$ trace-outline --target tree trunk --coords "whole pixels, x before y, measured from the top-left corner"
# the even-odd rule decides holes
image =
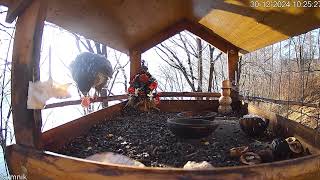
[[[198,86],[197,90],[198,92],[202,92],[202,88],[203,72],[203,68],[202,63],[203,65],[202,52],[202,43],[200,38],[197,38],[197,43],[198,59]]]
[[[239,57],[238,67],[236,77],[237,75],[237,81],[236,83],[239,87],[240,81],[242,70],[242,57],[243,56]],[[271,80],[271,75],[270,77],[270,82]]]
[[[210,45],[209,47],[210,59],[210,66],[209,73],[208,92],[212,92],[213,82],[213,75],[214,67],[213,54],[215,49],[214,47]]]
[[[95,53],[92,47],[91,42],[89,39],[86,39],[86,42],[88,47],[87,47],[89,52],[94,53]]]

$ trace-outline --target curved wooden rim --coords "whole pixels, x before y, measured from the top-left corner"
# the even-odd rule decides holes
[[[52,177],[59,178],[67,176],[77,178],[80,173],[83,177],[78,179],[85,179],[93,177],[112,177],[116,179],[138,179],[142,177],[149,179],[161,179],[165,178],[172,179],[182,179],[186,178],[193,179],[213,178],[222,179],[294,179],[298,178],[303,179],[306,177],[319,177],[320,154],[311,155],[295,159],[288,160],[270,163],[246,166],[228,167],[220,167],[209,169],[193,169],[171,168],[138,167],[97,162],[63,155],[46,151],[39,151],[33,148],[30,148],[15,144],[7,147],[6,151],[9,158],[9,166],[12,172],[16,173],[21,171],[21,167],[26,167],[30,177]]]
[[[185,169],[181,168],[151,167],[140,167],[124,165],[109,163],[105,163],[79,158],[69,156],[56,153],[48,151],[45,151],[45,154],[50,155],[61,157],[65,158],[72,159],[79,161],[87,162],[101,165],[105,165],[107,167],[118,167],[138,170],[155,171],[183,171],[194,172],[201,171],[199,172],[226,171],[231,171],[245,169],[251,168],[266,167],[271,166],[275,168],[277,167],[289,165],[287,166],[293,166],[306,163],[305,161],[312,160],[319,158],[320,161],[320,154],[318,154],[310,155],[293,159],[284,160],[280,161],[250,165],[244,165],[228,167],[216,167],[208,169]]]

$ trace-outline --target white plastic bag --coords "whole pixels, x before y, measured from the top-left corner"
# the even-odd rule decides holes
[[[28,93],[27,108],[30,109],[42,109],[46,106],[46,101],[50,99],[51,98],[57,98],[62,99],[71,97],[71,95],[68,91],[68,89],[71,84],[72,83],[62,84],[58,83],[54,81],[51,79],[48,80],[43,82],[40,81],[34,82],[29,81]]]

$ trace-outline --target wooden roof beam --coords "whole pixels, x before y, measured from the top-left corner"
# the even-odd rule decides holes
[[[150,38],[136,45],[132,49],[139,51],[142,53],[146,51],[160,43],[166,40],[180,32],[184,30],[185,30],[186,25],[186,21],[184,19],[173,24],[159,32],[155,34]]]
[[[139,50],[142,53],[162,42],[182,31],[187,30],[192,33],[198,36],[204,40],[211,44],[225,53],[227,53],[229,49],[230,50],[239,51],[243,51],[243,50],[234,45],[212,31],[212,30],[197,22],[194,22],[187,19],[182,19],[152,36],[152,37],[138,44],[131,49]]]
[[[188,20],[187,26],[184,28],[190,32],[200,37],[201,38],[214,46],[225,53],[227,53],[229,49],[230,50],[231,50],[237,51],[242,50],[236,46],[223,38],[217,34],[212,31],[212,30],[201,24],[200,23]]]
[[[13,1],[13,2],[9,7],[6,17],[6,20],[4,20],[8,23],[12,23],[17,17],[21,15],[24,11],[32,2],[32,0],[15,0],[17,1]]]

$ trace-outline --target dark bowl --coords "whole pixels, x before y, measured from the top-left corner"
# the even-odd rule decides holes
[[[269,122],[269,120],[267,119],[264,120],[264,119],[257,117],[247,117],[249,118],[244,117],[239,119],[239,123],[241,128],[247,135],[252,136],[259,136],[263,135],[265,130],[267,129]]]
[[[215,119],[215,118],[218,114],[217,112],[209,111],[193,112],[195,111],[183,111],[185,112],[181,112],[176,115],[180,118],[187,118],[198,119],[211,120],[211,121]]]
[[[206,137],[210,135],[218,126],[219,125],[211,121],[203,119],[183,118],[172,118],[174,119],[169,119],[167,120],[167,124],[172,133],[179,137],[189,139],[194,139]]]

